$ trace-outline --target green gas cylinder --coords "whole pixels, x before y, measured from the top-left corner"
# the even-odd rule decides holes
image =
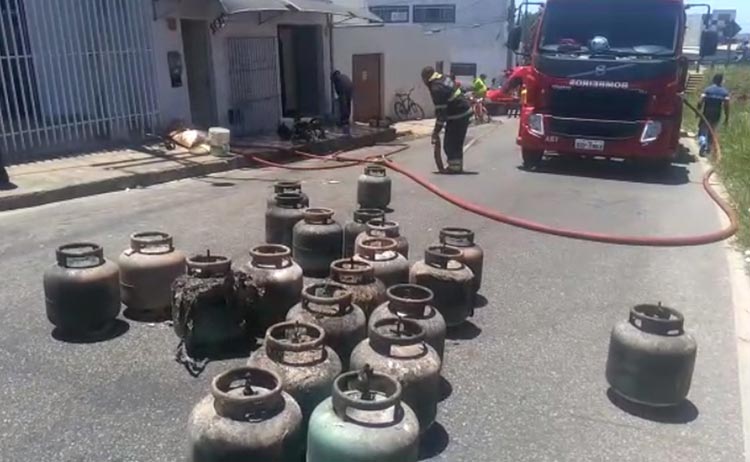
[[[307,446],[307,462],[416,462],[418,458],[419,425],[416,415],[401,399],[401,387],[398,381],[384,374],[375,373],[368,365],[361,370],[342,374],[334,381],[332,396],[317,406],[310,419]]]

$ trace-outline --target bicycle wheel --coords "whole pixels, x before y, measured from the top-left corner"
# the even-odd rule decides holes
[[[409,111],[408,110],[402,101],[398,101],[394,103],[394,114],[396,115],[397,119],[402,121],[407,119],[409,115]]]
[[[420,105],[413,101],[411,101],[409,107],[408,111],[410,116],[415,120],[422,120],[425,116],[423,108]]]

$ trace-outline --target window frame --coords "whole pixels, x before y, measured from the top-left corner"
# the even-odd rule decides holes
[[[382,19],[384,23],[391,24],[399,24],[410,23],[411,19],[411,8],[407,5],[377,5],[369,7],[370,12],[374,14]],[[393,12],[406,13],[406,20],[391,20]],[[390,18],[386,18],[377,12],[381,9],[383,13],[388,13]]]
[[[444,3],[446,4],[432,4],[412,5],[412,22],[418,24],[456,24],[456,4]],[[448,20],[434,21],[418,20],[417,10],[428,10],[430,9],[443,9],[447,11],[449,10],[452,16],[452,18]]]

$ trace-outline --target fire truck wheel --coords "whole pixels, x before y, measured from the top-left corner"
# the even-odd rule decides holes
[[[543,156],[543,151],[539,151],[524,149],[522,149],[522,153],[523,167],[527,169],[531,169],[537,167],[541,163]]]

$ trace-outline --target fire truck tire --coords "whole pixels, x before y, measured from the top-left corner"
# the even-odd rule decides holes
[[[522,153],[523,167],[527,169],[535,168],[541,163],[544,153],[543,151],[531,150],[526,149],[522,149]]]

